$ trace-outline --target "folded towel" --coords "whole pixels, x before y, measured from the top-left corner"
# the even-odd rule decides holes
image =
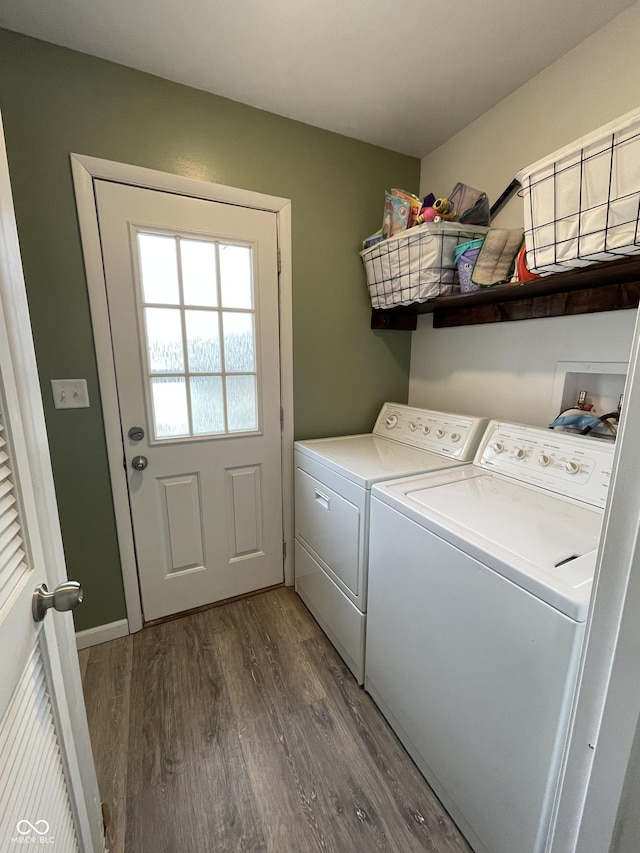
[[[475,284],[481,286],[490,286],[509,281],[516,257],[524,240],[523,229],[512,230],[491,228],[488,232],[477,258],[471,276],[471,281]]]

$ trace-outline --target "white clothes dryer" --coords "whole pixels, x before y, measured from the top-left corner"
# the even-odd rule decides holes
[[[366,673],[365,686],[477,853],[542,853],[545,847],[573,696],[613,458],[613,446],[597,440],[512,424],[491,422],[472,465],[380,484],[372,490]]]
[[[486,419],[432,411],[395,403],[384,403],[372,433],[295,442],[295,589],[361,684],[364,678],[365,639],[370,490],[373,484],[406,475],[455,467],[472,460],[487,423]]]

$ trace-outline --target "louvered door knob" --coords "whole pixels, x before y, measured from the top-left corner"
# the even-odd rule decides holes
[[[83,601],[83,591],[80,583],[76,581],[67,581],[57,586],[53,591],[49,592],[46,584],[42,583],[34,591],[32,605],[33,620],[39,622],[44,619],[48,610],[52,608],[60,612],[70,611],[76,608]]]

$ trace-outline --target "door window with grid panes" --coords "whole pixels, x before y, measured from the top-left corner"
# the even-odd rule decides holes
[[[259,428],[257,389],[256,334],[252,246],[177,234],[138,231],[136,240],[141,284],[142,318],[146,348],[147,385],[156,440],[256,432]]]

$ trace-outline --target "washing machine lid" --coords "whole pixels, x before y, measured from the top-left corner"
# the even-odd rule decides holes
[[[374,488],[373,497],[383,501],[576,621],[585,621],[587,613],[603,515],[601,511],[489,472],[472,464],[439,474],[413,477],[398,483],[390,482]]]
[[[356,435],[295,442],[295,448],[297,452],[314,460],[363,488],[369,489],[377,482],[461,465],[462,463],[449,457],[420,449],[392,440],[371,434]]]

